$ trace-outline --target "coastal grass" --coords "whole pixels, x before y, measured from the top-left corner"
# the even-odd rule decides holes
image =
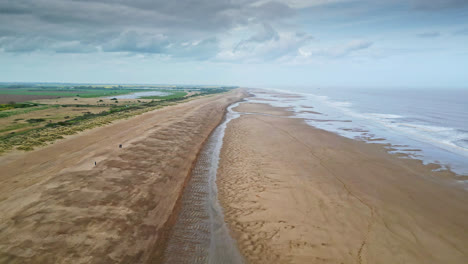
[[[147,91],[149,90],[135,89],[124,89],[102,88],[52,88],[43,89],[39,88],[18,88],[14,89],[0,89],[0,94],[11,95],[39,95],[46,96],[69,97],[73,97],[75,96],[85,98],[89,98],[121,95],[136,92],[143,91]]]
[[[43,146],[58,139],[62,139],[65,135],[71,135],[86,130],[111,123],[113,121],[126,118],[159,108],[164,106],[163,104],[155,106],[138,109],[134,109],[127,111],[120,111],[116,110],[112,111],[105,111],[99,114],[86,114],[70,120],[47,124],[43,127],[13,134],[10,134],[0,137],[0,154],[14,148],[27,151],[33,149],[38,146]]]
[[[82,115],[58,122],[51,122],[47,123],[39,118],[27,119],[25,124],[34,125],[40,123],[46,123],[45,125],[27,130],[8,134],[0,136],[0,154],[14,149],[26,151],[32,150],[36,147],[40,146],[44,146],[64,137],[65,136],[75,134],[82,131],[109,124],[114,121],[124,119],[167,106],[190,100],[195,97],[208,96],[228,91],[230,89],[207,89],[199,93],[187,96],[187,92],[176,94],[179,96],[174,96],[133,105],[118,105],[112,106],[109,110],[96,113],[87,112]],[[17,126],[21,126],[28,127],[22,123]],[[64,107],[59,105],[54,105],[57,107]]]
[[[2,126],[0,129],[0,133],[2,133],[14,130],[22,129],[28,127],[32,126],[31,125],[30,123],[16,123],[6,126]]]
[[[29,113],[35,111],[43,110],[51,108],[56,108],[61,106],[58,105],[40,105],[36,107],[22,108],[17,108],[9,110],[1,111],[0,112],[0,118],[3,118],[12,116],[16,115]]]
[[[15,133],[23,131],[27,128],[42,126],[46,125],[48,123],[67,120],[88,113],[97,113],[108,110],[112,107],[109,105],[78,105],[56,104],[58,105],[51,104],[50,107],[42,107],[14,113],[14,115],[8,114],[0,118],[0,136],[6,133]],[[28,126],[24,124],[30,124],[33,126]]]
[[[31,107],[38,106],[38,104],[32,103],[19,103],[11,102],[7,104],[0,104],[0,111],[10,110],[12,109],[23,108],[27,108]]]

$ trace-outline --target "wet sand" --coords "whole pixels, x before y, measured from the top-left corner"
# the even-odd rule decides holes
[[[237,89],[226,94],[207,97],[149,112],[139,116],[78,134],[44,148],[25,153],[19,152],[0,157],[0,259],[0,263],[157,263],[161,261],[161,257],[168,235],[167,231],[174,221],[174,212],[178,209],[177,201],[199,151],[213,129],[221,122],[226,107],[245,96],[243,90]],[[119,144],[123,144],[123,149],[118,148]]]
[[[382,145],[366,143],[341,137],[335,134],[308,126],[303,120],[285,117],[288,113],[280,114],[282,109],[256,104],[242,105],[238,108],[261,114],[243,115],[229,123],[226,130],[218,174],[219,197],[224,210],[226,220],[241,252],[249,263],[416,263],[468,263],[468,193],[457,184],[454,173],[432,171],[437,165],[423,165],[420,161],[400,158],[387,152]]]
[[[169,239],[163,258],[163,263],[171,264],[176,263],[204,264],[208,263],[239,264],[244,263],[236,243],[230,235],[230,231],[224,221],[222,209],[217,197],[216,177],[220,153],[223,141],[226,124],[240,115],[231,110],[238,104],[234,104],[227,108],[227,112],[223,121],[211,134],[209,138],[204,145],[192,170],[190,178],[185,187],[181,197],[180,208],[177,219],[170,232]]]
[[[290,112],[286,111],[287,109],[288,108],[283,108],[277,107],[273,108],[266,104],[258,103],[249,103],[245,102],[240,104],[232,110],[242,113],[250,113],[263,114],[279,116],[290,116],[294,115]]]

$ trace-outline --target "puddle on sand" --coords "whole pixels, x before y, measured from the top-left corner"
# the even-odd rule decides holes
[[[191,178],[184,190],[181,202],[181,208],[175,225],[174,226],[164,254],[164,263],[233,263],[231,264],[243,263],[243,259],[237,248],[236,241],[230,236],[229,231],[224,221],[224,216],[217,195],[216,176],[223,139],[226,126],[229,121],[238,117],[238,113],[231,111],[238,103],[229,106],[225,119],[213,132],[201,151],[192,173]]]

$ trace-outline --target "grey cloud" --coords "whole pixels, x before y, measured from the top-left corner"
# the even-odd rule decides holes
[[[51,48],[51,49],[57,53],[90,53],[98,51],[98,48],[94,46],[81,43],[78,41],[73,41],[69,42],[63,42],[54,44]]]
[[[57,41],[42,37],[2,37],[0,40],[0,48],[5,52],[23,53],[27,53],[39,50],[42,51],[62,53],[88,53],[97,51],[97,47],[77,41],[63,41],[57,42]]]
[[[200,41],[188,42],[174,44],[167,47],[167,53],[171,54],[175,58],[183,58],[190,57],[194,59],[201,60],[205,60],[213,57],[217,54],[219,49],[218,44],[218,39],[214,38],[208,38]]]
[[[371,41],[363,40],[355,40],[348,43],[343,46],[336,47],[327,52],[327,56],[338,58],[349,56],[351,56],[353,53],[368,49],[375,44]]]
[[[180,0],[176,1],[156,0],[121,0],[117,1],[103,0],[96,0],[92,1],[86,0],[67,1],[59,0],[21,0],[13,1],[7,0],[0,2],[0,12],[10,15],[27,14],[47,23],[85,26],[87,25],[112,27],[127,26],[134,26],[166,29],[165,27],[203,31],[210,30],[222,30],[238,24],[242,24],[252,19],[274,19],[283,18],[293,14],[292,10],[286,5],[276,2],[268,2],[258,6],[251,6],[250,1],[240,0],[219,0],[215,1],[209,0]]]
[[[430,31],[432,32],[424,32],[416,35],[419,37],[422,38],[435,38],[440,36],[441,34],[439,32],[435,31]]]
[[[349,53],[354,51],[366,49],[372,46],[373,44],[373,42],[369,41],[363,41],[357,40],[359,41],[354,41],[349,43],[344,49],[346,53]]]
[[[464,28],[466,29],[464,29],[459,30],[453,33],[456,35],[468,35],[468,28]]]
[[[313,57],[313,56],[333,58],[341,58],[354,55],[354,53],[369,49],[374,44],[372,41],[362,40],[354,40],[349,42],[342,45],[336,46],[331,48],[306,50],[302,51],[302,55],[306,57]]]
[[[425,10],[435,10],[451,8],[460,8],[468,6],[468,1],[466,0],[412,0],[412,2],[411,2],[415,8]]]
[[[220,34],[237,26],[243,25],[274,22],[292,16],[295,12],[286,5],[279,2],[268,2],[255,6],[249,0],[180,0],[176,1],[158,0],[77,0],[73,1],[55,0],[0,0],[0,36],[7,36],[15,39],[0,42],[0,49],[6,52],[28,52],[36,50],[54,50],[58,52],[90,52],[100,49],[105,52],[116,52],[155,53],[173,56],[204,57],[217,51],[216,35]],[[189,48],[180,45],[178,50],[169,47],[174,47],[186,42],[197,43]],[[42,39],[47,41],[30,41],[25,44],[20,42],[24,39]],[[203,49],[214,50],[209,52]],[[202,56],[195,52],[201,52]],[[164,39],[159,38],[164,35]]]
[[[310,34],[299,32],[278,32],[268,24],[264,24],[251,37],[246,40],[241,41],[231,49],[222,51],[218,56],[218,59],[222,61],[248,62],[271,61],[295,57],[299,53],[299,49],[305,45],[309,44],[314,38]]]
[[[272,26],[266,23],[263,23],[260,31],[259,31],[248,39],[247,41],[250,42],[262,42],[274,39],[275,40],[277,40],[279,37],[277,31],[274,30]]]
[[[110,52],[130,52],[153,53],[163,53],[165,46],[169,45],[167,38],[163,35],[142,34],[135,31],[128,31],[124,32],[117,37],[106,43],[102,47],[103,51]]]
[[[218,43],[217,39],[213,37],[197,41],[193,40],[184,42],[181,41],[177,42],[170,42],[167,36],[160,34],[151,34],[141,33],[133,31],[122,32],[118,37],[111,40],[102,46],[102,50],[106,52],[119,52],[142,53],[168,55],[170,55],[175,58],[185,58],[189,57],[198,60],[203,60],[214,56],[218,50]]]
[[[250,43],[259,43],[274,40],[278,41],[279,37],[278,32],[270,25],[267,23],[262,23],[258,28],[257,30],[252,36],[245,40],[240,41],[236,46],[235,45],[234,52],[235,52],[240,49],[246,48]]]
[[[49,39],[39,37],[28,37],[30,38],[24,37],[20,38],[12,37],[4,37],[0,39],[0,47],[6,52],[31,52],[38,49],[43,49],[52,43]]]
[[[272,2],[267,2],[255,8],[250,9],[256,12],[257,16],[261,18],[267,19],[271,19],[273,18],[275,19],[280,18],[289,17],[295,14],[295,11],[287,5],[283,3],[275,1],[270,1]]]

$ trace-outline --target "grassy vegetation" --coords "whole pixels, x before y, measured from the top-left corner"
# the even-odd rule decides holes
[[[4,104],[0,104],[0,111],[8,110],[12,109],[21,108],[27,108],[31,107],[38,106],[38,104],[32,103],[20,103],[10,102],[12,103]]]
[[[64,88],[57,88],[53,89],[49,88],[28,88],[4,89],[6,88],[0,89],[0,94],[21,95],[38,95],[47,96],[68,97],[79,96],[77,97],[87,98],[102,97],[119,95],[131,93],[141,91],[146,91],[148,90],[134,89],[126,89],[104,88],[84,88],[66,87]]]
[[[199,86],[185,86],[135,85],[94,85],[52,84],[36,84],[32,83],[26,84],[14,84],[0,83],[0,95],[28,95],[61,97],[72,97],[76,96],[84,98],[107,97],[137,92],[160,91],[175,93],[175,95],[167,95],[172,97],[150,98],[148,99],[169,99],[182,96],[183,92],[190,90],[198,91],[203,90],[230,89],[235,87],[221,87]]]
[[[2,127],[0,129],[0,133],[6,132],[8,131],[20,129],[31,126],[29,123],[15,123],[13,124],[8,126]]]
[[[3,111],[0,112],[0,118],[2,118],[16,115],[23,114],[35,111],[42,110],[50,108],[54,108],[61,107],[58,105],[41,105],[41,106],[26,108],[20,108],[11,110]]]
[[[113,105],[108,111],[104,111],[97,113],[88,112],[82,115],[56,122],[49,119],[47,123],[45,119],[39,118],[30,118],[24,123],[13,124],[9,127],[5,127],[5,131],[9,131],[16,128],[31,126],[31,129],[15,133],[13,132],[0,137],[0,154],[13,149],[24,150],[31,150],[35,147],[45,145],[58,139],[60,139],[67,135],[71,135],[92,128],[108,124],[115,120],[127,118],[160,108],[169,105],[188,100],[193,97],[218,93],[225,92],[229,89],[201,88],[197,90],[199,93],[188,96],[186,91],[174,91],[171,95],[159,97],[158,101],[142,102],[129,105]],[[0,112],[0,115],[4,113],[8,113],[12,114],[11,111],[22,111],[29,110],[36,107],[19,109],[4,111]],[[47,105],[42,107],[68,107],[65,105]]]
[[[45,119],[41,118],[32,118],[34,119],[30,119],[26,120],[27,122],[32,124],[37,123],[38,123],[46,121]]]

